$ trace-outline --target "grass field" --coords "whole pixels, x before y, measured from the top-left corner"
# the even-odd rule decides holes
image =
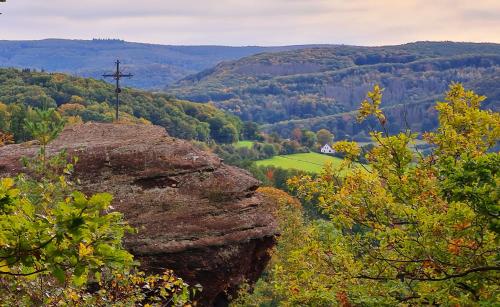
[[[236,143],[233,145],[237,148],[252,148],[254,142],[252,141],[240,141]]]
[[[264,160],[256,161],[257,166],[272,166],[279,167],[285,169],[295,169],[315,173],[319,173],[327,162],[333,163],[333,165],[338,165],[342,160],[338,158],[322,154],[316,153],[301,153],[297,154],[276,156],[272,158]]]

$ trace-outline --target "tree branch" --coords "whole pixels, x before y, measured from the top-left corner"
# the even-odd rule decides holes
[[[411,280],[422,281],[442,281],[466,276],[472,273],[490,271],[500,271],[500,266],[487,266],[483,267],[479,267],[470,269],[460,273],[447,275],[445,277],[437,278],[427,278],[417,277],[403,276]],[[359,275],[354,278],[362,279],[377,280],[385,281],[394,280],[399,280],[399,277],[376,277],[365,275]]]

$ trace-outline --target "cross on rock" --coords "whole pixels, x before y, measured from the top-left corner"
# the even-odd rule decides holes
[[[121,92],[120,83],[120,79],[125,78],[130,78],[134,76],[131,74],[123,74],[120,70],[120,61],[118,60],[114,63],[116,63],[116,70],[114,74],[106,74],[102,75],[104,78],[111,77],[116,80],[116,87],[115,91],[116,95],[116,101],[115,105],[116,109],[115,113],[116,121],[118,121],[119,117],[119,103],[120,103],[119,99],[119,95]]]

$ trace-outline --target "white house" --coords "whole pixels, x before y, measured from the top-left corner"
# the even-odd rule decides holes
[[[335,153],[334,148],[333,150],[329,144],[325,144],[321,149],[321,153]]]

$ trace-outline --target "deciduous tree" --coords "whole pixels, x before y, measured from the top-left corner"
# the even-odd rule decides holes
[[[300,197],[317,203],[330,221],[293,227],[302,231],[292,236],[283,235],[280,244],[288,250],[272,268],[269,283],[273,290],[267,294],[283,305],[457,305],[492,305],[497,303],[500,295],[500,272],[498,236],[498,220],[500,213],[498,190],[500,153],[489,151],[500,140],[500,114],[479,108],[484,98],[464,89],[460,84],[452,84],[444,102],[437,103],[440,125],[438,130],[424,136],[434,148],[428,157],[413,149],[417,135],[409,132],[390,135],[387,131],[387,119],[380,107],[383,89],[375,87],[360,107],[359,121],[374,116],[379,123],[382,131],[371,133],[375,146],[365,155],[371,167],[360,167],[357,162],[362,151],[356,143],[343,141],[336,144],[335,149],[346,154],[341,167],[326,167],[321,175],[315,178],[304,176],[289,181]],[[301,240],[290,245],[297,236]]]
[[[334,136],[329,130],[325,129],[321,129],[316,133],[318,142],[320,145],[331,144],[333,141]]]

